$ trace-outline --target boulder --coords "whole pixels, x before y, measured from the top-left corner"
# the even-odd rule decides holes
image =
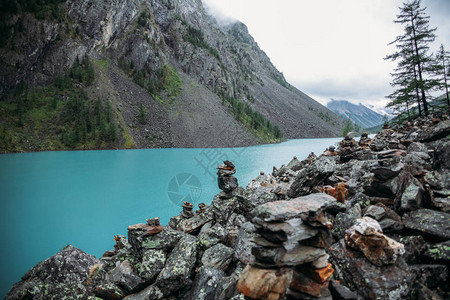
[[[385,213],[386,213],[384,208],[376,205],[372,205],[367,208],[365,213],[364,216],[367,216],[372,218],[378,221],[384,217]]]
[[[312,296],[318,298],[322,297],[323,292],[328,289],[329,282],[327,281],[323,283],[319,283],[313,280],[309,277],[300,272],[294,272],[292,280],[289,287],[292,290],[307,294]]]
[[[121,299],[125,297],[127,295],[124,290],[119,287],[115,284],[107,282],[104,283],[96,287],[95,292],[95,296],[98,297],[105,299]]]
[[[142,260],[141,265],[139,269],[139,276],[147,282],[151,281],[160,273],[164,266],[166,261],[166,254],[161,250],[156,250],[148,249],[143,252]]]
[[[252,247],[256,244],[252,241],[256,236],[256,229],[254,225],[249,222],[245,222],[241,227],[238,234],[237,239],[235,250],[235,258],[245,264],[252,264],[255,259],[251,252]]]
[[[93,289],[96,286],[87,286],[86,283],[90,269],[99,262],[94,256],[90,255],[71,245],[68,245],[59,252],[53,256],[45,260],[40,262],[25,274],[20,282],[14,284],[4,299],[23,299],[27,298],[40,299],[45,299],[48,294],[60,299],[70,296],[74,298],[81,297],[93,296]]]
[[[132,293],[139,290],[140,287],[145,283],[143,279],[138,275],[136,271],[128,260],[125,260],[121,262],[117,262],[116,267],[108,272],[105,277],[106,281],[112,283],[117,286],[121,288],[127,292],[127,294]]]
[[[331,280],[330,283],[329,288],[334,300],[358,300],[358,296],[357,293],[352,291],[348,288],[337,281],[335,280]]]
[[[335,218],[333,223],[333,227],[331,230],[332,235],[338,239],[344,238],[346,230],[355,224],[357,219],[361,218],[361,208],[359,204],[359,202],[352,207],[345,212],[347,213],[338,213]]]
[[[185,300],[212,300],[217,299],[216,295],[220,285],[225,275],[224,271],[219,270],[206,266],[202,266],[197,273],[194,280],[193,285]]]
[[[257,253],[259,259],[254,263],[262,267],[274,266],[281,267],[288,266],[292,267],[300,265],[306,263],[315,261],[326,254],[324,249],[308,246],[299,245],[294,248],[288,250],[283,247],[275,248],[270,248],[256,247],[252,249],[252,254]]]
[[[302,240],[308,239],[314,236],[318,233],[318,229],[313,228],[307,225],[299,218],[290,219],[283,222],[265,222],[259,218],[255,217],[252,221],[261,236],[272,242],[277,243],[281,243],[286,242],[285,247],[287,243],[296,245],[295,244]]]
[[[275,269],[261,269],[248,265],[241,274],[237,286],[239,292],[248,297],[255,299],[265,299],[269,300],[283,299],[287,289],[291,281],[293,270],[288,268],[273,270]]]
[[[223,243],[225,242],[227,237],[227,233],[225,229],[221,224],[217,223],[211,226],[211,223],[206,224],[208,225],[203,226],[198,236],[198,240],[199,246],[203,249],[207,249],[219,243]]]
[[[223,271],[227,270],[233,258],[234,250],[220,243],[206,250],[201,259],[202,264],[208,267],[214,268]]]
[[[370,169],[370,172],[374,173],[377,178],[383,181],[389,180],[390,179],[396,176],[401,172],[405,165],[401,162],[399,162],[395,159],[386,159],[384,160],[380,160],[378,165],[374,166]]]
[[[282,221],[294,218],[300,218],[305,221],[314,221],[319,220],[321,213],[327,206],[327,205],[336,201],[336,199],[329,195],[322,193],[318,194],[312,194],[287,201],[282,200],[267,203],[257,206],[252,212],[252,216],[256,217],[266,222]]]
[[[174,230],[168,226],[164,226],[164,230],[154,235],[145,236],[143,231],[135,230],[128,232],[128,241],[133,247],[136,251],[141,252],[147,250],[147,249],[164,250],[166,251],[174,248],[178,242],[185,234],[179,231]]]
[[[450,168],[450,160],[448,159],[450,156],[450,141],[446,141],[446,142],[442,141],[438,141],[434,148],[435,148],[434,154],[435,152],[434,159],[434,164],[435,168],[437,168],[449,170]]]
[[[149,286],[137,293],[129,295],[122,299],[129,300],[149,300],[147,299],[158,300],[163,299],[164,295],[163,294],[155,284]],[[104,298],[107,299],[115,299],[113,298]]]
[[[236,178],[233,176],[220,176],[219,175],[218,180],[219,189],[223,190],[226,193],[230,193],[234,192],[237,188],[238,187],[238,183],[237,178]]]
[[[397,196],[393,206],[399,211],[402,212],[414,210],[422,206],[424,201],[423,197],[424,189],[422,185],[419,180],[412,176],[412,174],[408,172],[404,172],[398,176],[398,183]]]
[[[336,168],[336,157],[329,157],[323,156],[314,161],[311,165],[301,170],[292,184],[287,194],[291,198],[293,198],[309,194],[314,187],[323,185],[324,180],[333,174]]]
[[[156,285],[165,296],[184,287],[191,284],[190,277],[196,262],[197,255],[196,238],[189,235],[180,240],[169,256],[163,269],[158,276],[156,280]]]
[[[445,137],[450,134],[450,120],[446,120],[439,123],[435,126],[427,127],[422,130],[418,135],[416,139],[417,141],[422,142],[429,142],[437,140]]]
[[[418,152],[422,152],[427,153],[428,149],[425,144],[418,142],[413,142],[408,146],[407,151],[408,155],[409,153]]]
[[[450,259],[450,241],[445,241],[447,242],[440,243],[432,246],[423,253],[425,257],[427,257],[429,260],[447,264],[448,265],[449,265]]]
[[[388,264],[393,264],[397,259],[400,256],[405,252],[404,245],[382,234],[380,225],[375,220],[368,217],[363,217],[362,219],[358,219],[356,224],[354,225],[346,231],[345,239],[345,243],[354,249],[360,250],[370,262],[377,266],[382,266]]]
[[[405,253],[403,257],[407,263],[413,264],[422,261],[423,254],[427,251],[429,247],[428,244],[422,236],[408,236],[400,238],[400,242],[405,245]]]
[[[403,222],[406,229],[422,234],[422,235],[440,239],[444,239],[446,240],[450,239],[450,214],[444,212],[436,211],[428,209],[418,209],[418,210],[407,213],[403,216]]]
[[[330,247],[330,259],[336,270],[334,278],[344,285],[355,291],[365,299],[400,299],[402,296],[406,298],[409,294],[411,286],[415,277],[413,273],[406,263],[400,258],[395,264],[391,264],[382,266],[377,266],[369,262],[363,254],[352,250],[346,246],[343,240]]]
[[[236,196],[226,199],[221,199],[219,195],[214,196],[211,206],[212,210],[215,221],[223,225],[225,225],[230,217],[234,212],[238,206],[239,204]]]

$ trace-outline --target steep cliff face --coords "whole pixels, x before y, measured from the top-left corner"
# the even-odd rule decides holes
[[[202,147],[240,146],[279,140],[283,134],[287,138],[338,136],[343,120],[289,84],[249,34],[245,25],[239,22],[221,27],[205,10],[201,0],[81,1],[69,1],[44,6],[44,12],[28,7],[18,0],[3,12],[6,21],[1,24],[4,35],[0,50],[0,97],[12,106],[18,98],[11,93],[20,94],[27,87],[52,84],[57,76],[61,76],[75,64],[89,57],[95,70],[95,81],[86,88],[89,99],[97,99],[112,106],[114,125],[119,133],[113,147]],[[51,148],[46,140],[30,144],[31,151]],[[65,94],[60,88],[55,94]],[[52,134],[61,134],[56,130]]]

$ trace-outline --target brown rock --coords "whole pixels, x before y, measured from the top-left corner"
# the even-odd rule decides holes
[[[146,220],[148,225],[151,226],[156,226],[160,225],[160,221],[159,217],[155,217],[155,218],[148,219]]]
[[[140,223],[138,224],[132,225],[128,227],[128,231],[143,231],[143,236],[147,236],[154,235],[164,230],[164,228],[160,225],[154,226],[150,226],[147,224]]]
[[[111,257],[115,255],[115,252],[110,250],[108,250],[101,256],[104,257]]]
[[[261,269],[247,265],[241,274],[237,285],[237,289],[246,296],[255,299],[259,299],[272,300],[283,299],[290,282],[291,282],[293,270],[285,268],[276,270],[272,269]]]
[[[305,275],[299,272],[294,272],[294,274],[292,280],[290,284],[290,289],[310,295],[319,298],[322,296],[322,292],[323,292],[328,289],[329,282],[327,281],[323,283],[318,283],[313,280]]]
[[[154,235],[158,233],[159,233],[164,230],[163,226],[159,225],[155,226],[149,226],[144,229],[144,235],[142,236],[147,236]]]
[[[329,264],[326,267],[319,269],[312,268],[308,268],[304,269],[305,273],[308,275],[317,282],[320,283],[325,283],[331,277],[334,272],[334,269],[331,263],[327,263]]]
[[[381,233],[380,225],[374,220],[368,217],[361,218],[363,219],[358,219],[356,224],[347,230],[345,236],[345,243],[350,247],[361,251],[370,262],[377,266],[382,266],[388,264],[394,264],[397,258],[405,252],[403,244],[397,242]],[[373,224],[377,224],[374,227]]]

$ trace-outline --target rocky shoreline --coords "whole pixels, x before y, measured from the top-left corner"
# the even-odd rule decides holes
[[[115,247],[98,259],[70,245],[54,256],[39,263],[29,271],[11,289],[5,299],[183,299],[449,299],[448,275],[450,252],[450,123],[448,114],[442,114],[426,119],[418,119],[393,128],[386,127],[372,140],[365,136],[357,143],[348,135],[337,148],[331,147],[317,158],[313,153],[301,162],[296,157],[286,165],[274,169],[272,174],[261,174],[244,188],[240,187],[234,175],[238,168],[228,161],[218,167],[218,184],[222,192],[216,195],[209,206],[203,204],[195,212],[193,205],[186,202],[180,215],[173,217],[167,226],[161,226],[158,218],[148,219],[146,223],[128,226],[128,237],[117,235]]]

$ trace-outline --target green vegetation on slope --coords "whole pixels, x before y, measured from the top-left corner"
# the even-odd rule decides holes
[[[0,151],[11,152],[49,150],[82,149],[115,148],[119,146],[120,139],[117,125],[113,117],[112,106],[110,102],[99,99],[89,99],[86,89],[95,79],[94,67],[87,57],[81,63],[77,62],[62,76],[55,78],[53,84],[43,87],[23,88],[12,93],[7,101],[0,102]]]
[[[283,134],[281,130],[277,125],[273,125],[270,121],[265,119],[260,113],[252,109],[250,105],[246,103],[241,102],[234,98],[227,96],[223,93],[218,92],[219,97],[221,97],[222,101],[228,103],[230,110],[235,118],[237,120],[244,124],[261,142],[266,143],[272,143],[279,142],[283,140]]]
[[[181,93],[182,81],[177,72],[170,64],[165,65],[156,72],[151,72],[147,69],[135,70],[133,62],[127,63],[124,58],[119,58],[119,66],[138,84],[147,91],[162,104],[166,104],[167,99],[169,103],[173,103]]]
[[[203,32],[193,27],[182,18],[178,15],[175,15],[175,18],[179,20],[186,27],[186,31],[184,35],[183,36],[183,40],[190,43],[195,46],[206,50],[220,62],[221,62],[221,60],[218,52],[216,48],[213,47],[205,41]]]

